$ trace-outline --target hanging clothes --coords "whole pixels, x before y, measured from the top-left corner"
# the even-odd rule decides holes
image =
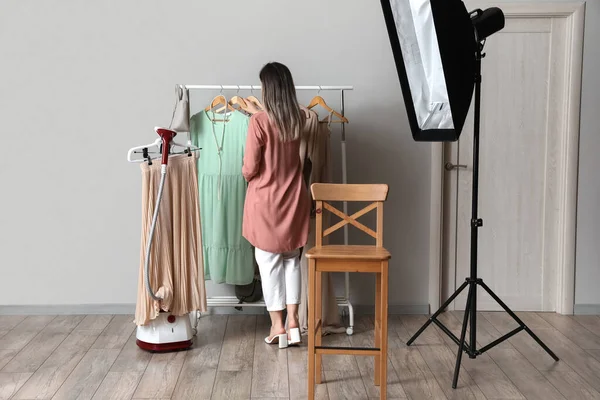
[[[300,147],[300,156],[304,163],[309,162],[308,168],[303,164],[305,176],[309,188],[312,183],[323,183],[332,181],[331,161],[330,160],[331,154],[330,138],[331,134],[330,127],[331,119],[333,114],[330,114],[327,122],[320,122],[318,114],[314,111],[302,106],[302,109],[307,117],[305,127],[304,138],[301,142]]]
[[[308,189],[314,183],[328,183],[333,181],[332,172],[330,137],[331,133],[330,126],[332,114],[330,114],[327,122],[320,122],[318,115],[315,111],[302,107],[307,117],[304,136],[300,146],[300,156],[304,166],[304,174]],[[340,317],[331,273],[322,273],[322,298],[323,334],[340,333],[346,329],[340,326]],[[299,308],[299,324],[302,333],[306,333],[308,329],[308,261],[304,251],[301,260],[302,283],[301,290],[301,302]],[[313,211],[311,215],[311,220],[308,241],[306,250],[315,246],[315,224]],[[329,226],[330,214],[326,212],[323,216],[323,227]],[[328,236],[323,239],[323,245],[328,244]]]
[[[169,158],[168,171],[165,182],[151,249],[149,263],[150,285],[162,301],[153,300],[146,291],[144,277],[145,253],[157,197],[161,174],[161,164],[156,160],[151,166],[146,163],[141,164],[142,180],[142,229],[140,263],[135,320],[136,325],[144,325],[156,318],[161,310],[168,311],[177,316],[196,311],[206,312],[207,308],[203,264],[200,256],[202,247],[201,226],[197,184],[197,174],[195,158],[186,156],[173,156]]]
[[[225,114],[218,114],[211,111],[202,111],[192,116],[190,123],[191,138],[194,145],[203,148],[197,161],[198,175],[198,184],[202,222],[203,252],[205,279],[220,283],[243,285],[251,283],[255,275],[253,246],[242,236],[243,211],[247,187],[242,172],[242,166],[249,121],[249,117],[236,110]]]

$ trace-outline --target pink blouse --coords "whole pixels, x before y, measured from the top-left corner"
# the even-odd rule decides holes
[[[250,118],[242,170],[245,179],[249,182],[244,207],[242,235],[256,248],[273,253],[281,253],[298,249],[307,243],[309,227],[310,199],[303,179],[300,155],[299,156],[300,139],[284,143],[280,141],[277,127],[269,119],[265,112],[258,112]]]

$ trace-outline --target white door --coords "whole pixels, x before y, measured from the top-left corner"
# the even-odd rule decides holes
[[[557,272],[561,252],[557,250],[561,238],[560,209],[563,196],[561,175],[568,117],[569,78],[565,72],[570,58],[566,32],[570,29],[566,19],[549,16],[506,18],[506,28],[488,38],[484,51],[487,55],[482,61],[482,89],[479,191],[479,218],[483,218],[483,227],[479,228],[478,275],[514,311],[555,311],[557,304]],[[444,171],[443,276],[442,299],[446,299],[470,274],[470,234],[473,152],[473,112],[472,108],[459,142],[444,145],[444,161],[467,167]],[[478,310],[501,310],[500,306],[478,286]],[[464,310],[467,290],[449,308]]]

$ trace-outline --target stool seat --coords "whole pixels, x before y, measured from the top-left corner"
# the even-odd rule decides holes
[[[335,259],[354,260],[379,261],[390,260],[391,255],[386,249],[382,247],[363,245],[326,245],[328,246],[316,247],[312,247],[306,254],[307,259]]]

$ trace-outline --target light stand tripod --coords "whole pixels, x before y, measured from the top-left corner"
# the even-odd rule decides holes
[[[479,147],[480,117],[481,75],[481,59],[486,55],[482,53],[484,43],[478,42],[476,56],[475,95],[473,150],[472,213],[471,226],[470,276],[465,281],[429,319],[406,344],[410,346],[423,331],[433,322],[458,345],[458,351],[452,387],[456,389],[459,373],[463,350],[473,359],[516,334],[524,330],[556,361],[560,360],[530,329],[477,275],[478,228],[483,227],[483,220],[478,217]],[[520,326],[478,350],[476,342],[477,285],[480,285]],[[437,319],[438,315],[468,286],[469,286],[460,339],[455,336],[452,332]],[[469,344],[465,344],[465,339],[468,321],[470,324],[470,335]]]

